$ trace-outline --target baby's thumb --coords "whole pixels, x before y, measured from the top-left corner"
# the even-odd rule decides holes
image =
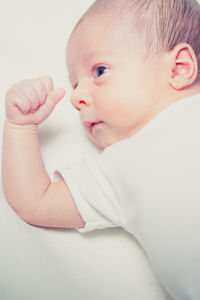
[[[46,103],[46,104],[49,108],[53,107],[53,109],[55,105],[63,98],[65,94],[65,90],[62,88],[58,88],[54,90],[47,96]]]
[[[62,88],[58,88],[56,89],[51,92],[50,93],[47,97],[44,105],[45,106],[45,110],[46,110],[48,114],[50,114],[58,102],[63,98],[65,94],[65,90]]]
[[[49,93],[49,94],[46,99],[45,103],[34,113],[34,122],[38,124],[39,124],[45,120],[51,113],[58,102],[63,98],[65,94],[65,90],[62,88],[58,88]]]

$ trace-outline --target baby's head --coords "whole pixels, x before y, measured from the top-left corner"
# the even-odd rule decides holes
[[[194,0],[97,0],[83,16],[73,31],[69,41],[67,52],[67,61],[70,78],[73,88],[72,103],[80,112],[83,125],[94,142],[103,148],[133,135],[143,127],[157,114],[171,104],[187,96],[200,92],[200,5]]]

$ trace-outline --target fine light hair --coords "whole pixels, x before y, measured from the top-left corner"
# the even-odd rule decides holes
[[[193,49],[197,59],[198,67],[198,71],[197,82],[200,83],[200,4],[195,0],[96,0],[84,15],[80,21],[89,15],[102,14],[108,14],[112,20],[119,21],[123,20],[125,18],[130,21],[131,28],[144,47],[146,56],[172,50],[177,45],[180,43],[188,43]]]

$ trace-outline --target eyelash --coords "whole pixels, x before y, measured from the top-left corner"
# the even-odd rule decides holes
[[[78,83],[72,86],[73,90],[75,90],[77,88],[78,84]]]
[[[109,69],[109,68],[103,65],[97,65],[93,67],[92,72],[93,75],[95,79],[97,79],[106,73]],[[104,72],[98,76],[95,75],[95,72],[101,69],[104,69]],[[74,91],[77,87],[78,85],[78,83],[74,85],[73,87]]]
[[[108,67],[107,67],[103,65],[98,65],[94,66],[94,67],[92,71],[93,75],[96,79],[102,76],[103,75],[109,70]],[[101,71],[100,72],[99,76],[95,74],[97,71]]]

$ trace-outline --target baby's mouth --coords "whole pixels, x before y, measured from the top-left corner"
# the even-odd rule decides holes
[[[86,121],[85,123],[84,121],[84,126],[85,126],[87,130],[91,131],[100,124],[104,123],[103,122],[103,121],[92,122]]]

